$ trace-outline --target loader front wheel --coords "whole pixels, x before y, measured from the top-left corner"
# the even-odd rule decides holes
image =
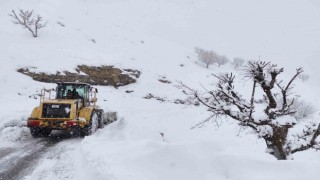
[[[97,132],[97,130],[99,126],[99,122],[98,113],[94,111],[93,111],[91,116],[89,124],[87,125],[82,129],[81,134],[83,136],[88,136],[92,135],[96,130]]]
[[[105,125],[104,120],[104,111],[102,109],[98,109],[97,112],[98,118],[98,122],[99,126],[97,126],[101,129],[104,128]]]

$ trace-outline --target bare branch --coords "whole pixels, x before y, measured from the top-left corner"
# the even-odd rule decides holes
[[[320,134],[320,125],[319,123],[318,127],[313,134],[313,135],[310,141],[307,145],[303,145],[300,147],[291,151],[292,154],[297,152],[306,150],[312,148],[315,144],[316,146],[316,141],[315,141]]]
[[[289,87],[290,87],[292,83],[296,78],[298,75],[299,77],[299,74],[303,73],[303,69],[302,68],[298,68],[296,71],[296,73],[292,78],[287,85],[285,89],[285,91],[287,91]]]
[[[299,74],[303,73],[303,69],[302,68],[298,68],[296,71],[296,73],[291,79],[287,85],[284,89],[282,87],[281,89],[283,98],[283,102],[282,109],[285,110],[283,109],[287,108],[287,94],[288,90],[290,90],[291,85],[295,79],[299,76]]]
[[[217,117],[217,115],[213,114],[204,120],[191,127],[190,129],[195,129],[195,128],[200,126],[201,125],[202,125],[207,122],[211,120],[213,117]]]
[[[252,115],[254,108],[254,100],[256,85],[256,81],[253,81],[253,86],[251,98],[250,103],[250,112],[249,117],[251,121],[252,119]]]

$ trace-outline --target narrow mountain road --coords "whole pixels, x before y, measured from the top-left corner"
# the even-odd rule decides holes
[[[49,137],[45,138],[38,138],[27,140],[31,142],[29,142],[25,145],[18,147],[12,148],[8,148],[0,149],[0,180],[17,180],[31,173],[36,166],[39,160],[43,159],[46,154],[51,151],[54,151],[55,147],[62,141],[69,139],[72,139],[72,141],[81,141],[81,138],[77,138],[73,137],[68,133],[59,133],[57,134],[53,134]]]

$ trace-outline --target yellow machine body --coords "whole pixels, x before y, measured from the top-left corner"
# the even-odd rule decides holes
[[[52,130],[67,130],[71,131],[77,129],[85,134],[90,134],[93,125],[92,118],[95,113],[98,117],[99,122],[99,127],[103,127],[103,110],[99,109],[96,105],[97,100],[96,95],[97,90],[91,87],[90,85],[82,83],[62,83],[57,85],[56,95],[56,99],[50,99],[51,91],[43,90],[41,93],[40,105],[34,108],[32,112],[30,117],[28,118],[27,125],[30,129],[32,135],[37,136],[43,134],[49,135]],[[49,92],[49,98],[45,98],[46,92]],[[73,95],[71,97],[71,89],[73,89]]]

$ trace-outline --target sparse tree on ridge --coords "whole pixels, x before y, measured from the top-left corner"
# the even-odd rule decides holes
[[[210,91],[205,95],[183,84],[181,84],[191,92],[191,96],[195,98],[216,116],[225,115],[238,122],[240,126],[251,128],[260,137],[264,139],[267,147],[267,152],[273,155],[279,160],[286,160],[291,154],[319,146],[319,142],[316,140],[320,133],[320,124],[310,123],[299,133],[294,136],[288,132],[301,123],[301,120],[296,119],[294,116],[298,110],[294,107],[295,99],[290,97],[294,82],[299,75],[303,72],[302,68],[298,68],[293,76],[285,86],[282,82],[277,79],[279,74],[283,73],[284,69],[270,63],[270,62],[255,61],[249,62],[245,69],[245,76],[252,80],[250,99],[245,99],[235,90],[234,85],[235,76],[231,73],[222,75],[216,77],[219,81],[215,89]],[[256,99],[256,88],[261,88],[264,98],[263,109],[256,108],[257,104]]]
[[[27,29],[32,33],[33,37],[38,37],[38,30],[46,26],[47,23],[42,23],[43,19],[40,15],[38,15],[34,18],[33,16],[32,18],[33,12],[33,10],[30,11],[26,10],[26,11],[21,9],[20,8],[18,16],[14,10],[12,10],[11,14],[9,14],[13,19],[12,23],[20,25]]]

